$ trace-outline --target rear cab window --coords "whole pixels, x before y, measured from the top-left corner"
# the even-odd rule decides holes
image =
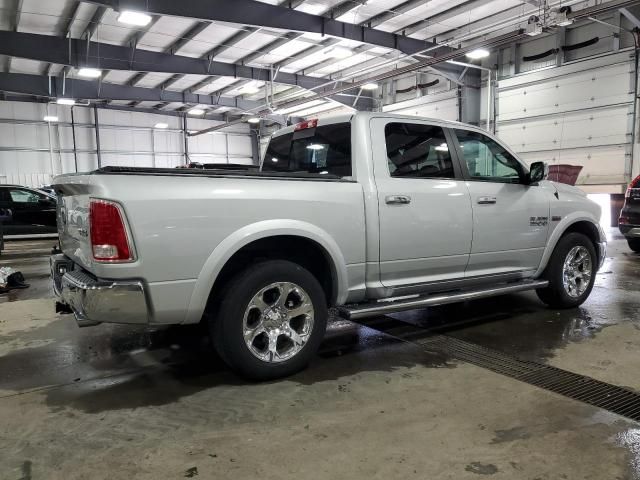
[[[302,129],[274,137],[270,140],[263,162],[261,170],[265,172],[278,172],[305,173],[323,175],[331,175],[343,178],[352,176],[351,134],[351,124],[346,122],[332,124]]]

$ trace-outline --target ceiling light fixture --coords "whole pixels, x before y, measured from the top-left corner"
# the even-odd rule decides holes
[[[240,88],[239,91],[243,94],[255,94],[259,92],[260,88],[256,86],[252,85],[248,85],[250,86],[245,86]]]
[[[478,48],[466,53],[466,56],[470,59],[476,60],[488,57],[491,53],[487,50],[482,48]]]
[[[47,115],[42,119],[46,122],[58,122],[58,120],[59,120],[57,116],[49,115]]]
[[[75,105],[75,100],[71,98],[58,98],[56,101],[57,104],[64,105]]]
[[[136,26],[146,26],[151,22],[152,18],[150,15],[140,12],[127,10],[123,10],[120,14],[117,19],[118,22],[125,24]]]
[[[352,50],[344,47],[337,46],[328,49],[323,53],[329,57],[339,59],[343,59],[351,57],[353,54]]]
[[[261,119],[258,117],[251,117],[247,119],[247,122],[252,124],[256,124],[260,123]]]
[[[188,111],[189,116],[190,115],[199,116],[199,115],[203,115],[205,112],[203,109],[199,108],[193,108]]]
[[[360,87],[364,90],[367,90],[372,91],[378,89],[378,84],[374,83],[367,83],[363,85]]]
[[[78,76],[88,78],[97,78],[101,76],[102,75],[102,71],[98,69],[94,68],[84,67],[78,70]]]

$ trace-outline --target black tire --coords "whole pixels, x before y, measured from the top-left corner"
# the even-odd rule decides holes
[[[635,239],[627,238],[627,241],[630,249],[636,253],[640,253],[640,239]]]
[[[222,293],[214,311],[208,318],[212,342],[221,358],[237,373],[243,377],[255,380],[268,380],[291,375],[305,368],[317,351],[324,337],[327,323],[328,311],[325,294],[318,280],[308,271],[296,263],[283,260],[270,260],[258,263],[237,274],[229,283]],[[262,289],[276,282],[289,282],[298,286],[307,294],[313,304],[313,323],[310,328],[306,342],[296,354],[285,360],[274,362],[263,360],[254,355],[243,338],[245,313],[253,299]]]
[[[548,287],[536,291],[539,298],[547,305],[554,308],[573,308],[582,304],[588,297],[593,287],[595,279],[598,262],[596,251],[592,241],[586,236],[580,233],[568,233],[559,240],[552,254],[547,267],[541,278],[549,281]],[[591,276],[587,287],[581,295],[577,296],[571,296],[566,290],[563,284],[563,271],[565,260],[573,248],[579,246],[585,247],[590,256],[591,262]]]

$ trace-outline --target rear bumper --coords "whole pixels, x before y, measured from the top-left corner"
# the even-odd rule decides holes
[[[138,280],[108,280],[95,278],[78,267],[65,255],[53,255],[50,260],[54,292],[58,298],[58,310],[71,311],[80,327],[97,325],[103,323],[148,324],[149,312],[147,304],[147,296],[142,282]]]
[[[640,238],[640,225],[619,225],[619,229],[622,234],[626,237],[631,238]]]

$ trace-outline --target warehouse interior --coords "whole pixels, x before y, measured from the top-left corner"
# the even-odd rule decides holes
[[[640,256],[617,223],[640,174],[639,99],[640,0],[235,0],[0,0],[0,280],[3,267],[20,273],[19,287],[0,289],[0,479],[141,478],[315,478],[570,479],[640,479],[640,313]],[[602,208],[600,224],[609,246],[588,301],[565,311],[544,306],[531,291],[350,321],[331,310],[325,339],[307,368],[283,379],[257,383],[237,375],[214,350],[204,325],[103,324],[80,329],[72,316],[57,310],[49,256],[60,254],[55,199],[56,177],[107,168],[257,172],[273,135],[283,129],[361,112],[421,117],[472,125],[498,138],[525,163],[546,162],[549,180],[575,185]],[[37,192],[35,203],[52,211],[53,225],[40,220],[16,227],[3,209],[3,190]],[[193,233],[167,257],[207,240]],[[154,194],[188,198],[189,190]]]

